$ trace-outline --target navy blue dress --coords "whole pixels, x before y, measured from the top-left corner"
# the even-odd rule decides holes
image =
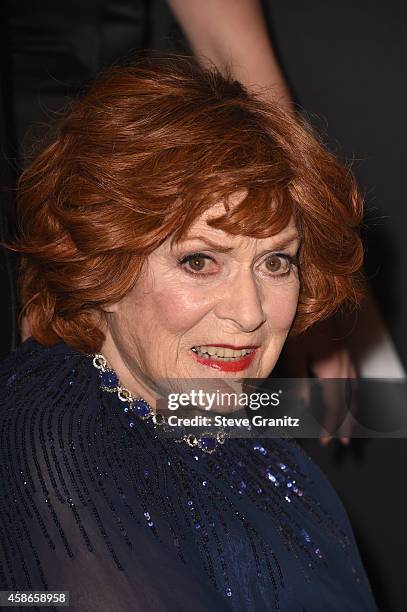
[[[8,358],[0,369],[1,406],[0,417],[0,590],[65,590],[70,592],[70,609],[75,612],[183,611],[294,612],[366,612],[377,611],[344,508],[322,472],[293,440],[228,439],[212,455],[160,435],[149,422],[139,419],[132,428],[116,395],[103,391],[92,360],[61,343],[48,349],[30,339]]]

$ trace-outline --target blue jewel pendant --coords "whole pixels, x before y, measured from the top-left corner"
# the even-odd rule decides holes
[[[146,419],[152,416],[152,412],[151,408],[147,402],[144,400],[138,399],[133,401],[131,404],[131,408],[133,412],[141,418]]]
[[[204,436],[197,439],[197,444],[200,449],[205,452],[210,453],[214,452],[217,447],[218,443],[216,438],[212,436]]]
[[[115,392],[118,386],[119,386],[119,382],[118,378],[116,374],[113,370],[107,369],[105,371],[101,371],[100,373],[101,385],[103,389],[109,392]]]

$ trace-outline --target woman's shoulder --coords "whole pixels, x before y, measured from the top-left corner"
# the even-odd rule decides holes
[[[91,366],[90,359],[72,349],[62,342],[51,346],[44,346],[31,338],[23,343],[0,364],[0,420],[4,427],[4,423],[12,424],[19,414],[24,414],[26,419],[34,412],[51,410],[55,405],[69,402],[72,391],[73,382],[77,383],[75,389],[80,385],[85,386],[90,383],[89,370]]]
[[[97,404],[97,373],[88,356],[76,352],[63,343],[48,347],[30,339],[18,347],[0,366],[0,478],[12,499],[26,503],[26,493],[31,501],[42,507],[44,500],[55,487],[55,473],[59,473],[71,440],[76,434],[77,424],[85,420],[88,414],[92,412]],[[0,524],[8,510],[6,506],[0,504]],[[21,490],[22,480],[26,486]]]
[[[24,374],[35,369],[38,374],[56,361],[65,362],[80,355],[62,342],[50,346],[46,346],[41,344],[32,338],[30,338],[21,344],[4,359],[0,362],[0,382],[7,386],[18,379],[22,382]],[[39,366],[43,370],[37,371]]]

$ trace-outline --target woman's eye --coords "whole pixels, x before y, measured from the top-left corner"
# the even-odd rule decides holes
[[[286,254],[276,254],[268,257],[264,262],[267,272],[272,274],[276,276],[280,276],[284,275],[289,274],[293,262],[293,258]]]
[[[210,263],[215,261],[207,255],[199,253],[194,254],[188,255],[179,260],[180,265],[185,268],[187,272],[195,274],[201,273],[201,275],[208,273],[214,273],[209,271],[210,267],[211,269]]]

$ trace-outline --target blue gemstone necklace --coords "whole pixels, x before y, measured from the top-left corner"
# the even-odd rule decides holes
[[[167,426],[167,420],[165,416],[155,411],[146,400],[140,397],[134,397],[129,390],[122,386],[116,373],[113,369],[108,366],[106,358],[101,354],[95,354],[93,357],[93,366],[99,370],[99,377],[102,390],[111,393],[116,393],[119,399],[124,404],[124,411],[129,418],[129,425],[132,429],[135,425],[133,418],[135,416],[143,420],[152,422],[154,426]],[[226,433],[223,429],[215,433],[209,432],[205,432],[199,436],[192,434],[185,434],[175,442],[184,442],[189,446],[193,448],[199,447],[203,452],[210,454],[214,452],[219,444],[224,444],[226,437]]]

